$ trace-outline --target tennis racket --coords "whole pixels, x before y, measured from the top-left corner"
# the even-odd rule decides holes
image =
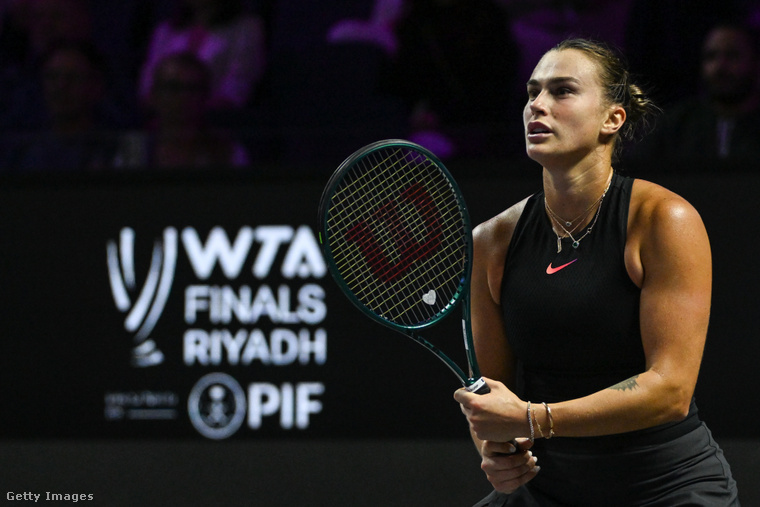
[[[405,140],[382,140],[361,148],[350,156],[337,168],[324,189],[319,208],[320,243],[332,275],[348,298],[368,317],[413,339],[435,355],[453,372],[468,391],[483,394],[491,391],[480,375],[473,347],[470,319],[469,291],[472,263],[472,242],[471,225],[465,201],[455,181],[441,161],[425,148]],[[457,308],[461,306],[467,373],[438,347],[418,333],[440,322]]]

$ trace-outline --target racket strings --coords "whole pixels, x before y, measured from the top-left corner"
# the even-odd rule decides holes
[[[396,173],[395,175],[398,180],[393,188],[389,188],[381,195],[375,188],[373,192],[368,192],[381,176],[385,176],[396,167],[395,164],[387,164],[387,160],[382,161],[374,163],[373,168],[384,167],[384,171],[374,173],[374,177],[367,181],[352,185],[357,189],[348,193],[349,184],[341,193],[344,197],[338,200],[334,199],[333,212],[328,221],[329,225],[339,230],[345,230],[350,224],[362,219],[372,218],[372,214],[380,207],[381,200],[393,199],[393,192],[403,185],[408,186],[413,182],[410,174]],[[337,208],[346,204],[351,203],[351,209],[347,212],[343,212]],[[360,175],[367,174],[366,172],[354,171]],[[362,195],[358,195],[360,190],[364,191]],[[407,166],[399,166],[399,169],[403,169]],[[402,181],[400,176],[406,176]],[[342,222],[335,221],[340,219]]]
[[[411,317],[405,320],[420,322],[427,320],[438,313],[438,308],[447,304],[453,299],[459,289],[462,268],[458,263],[464,261],[460,244],[443,242],[444,251],[436,255],[436,261],[432,264],[424,264],[425,271],[420,273],[413,272],[405,276],[399,285],[406,285],[425,290],[425,294],[429,294],[431,289],[436,296],[436,300],[440,301],[439,305],[433,305],[429,303],[425,306],[411,304],[410,300],[419,300],[422,296],[417,292],[411,292],[403,299],[397,299],[396,304],[389,308],[389,312],[398,320],[406,314],[411,314]],[[377,294],[375,299],[367,302],[381,301],[387,297],[387,291]],[[458,212],[458,206],[454,210],[449,207],[441,211],[450,216],[452,211]],[[452,234],[445,234],[446,238],[460,237],[452,230]],[[444,216],[444,223],[451,224],[452,217],[447,220]],[[420,313],[420,309],[427,310],[424,314]],[[459,235],[463,234],[460,230]]]
[[[399,256],[401,252],[406,252],[409,256],[413,257],[420,254],[419,249],[420,251],[424,246],[423,240],[430,235],[432,231],[427,230],[420,232],[422,229],[426,229],[429,216],[434,213],[442,211],[447,213],[442,215],[444,227],[451,222],[451,218],[447,218],[451,210],[425,209],[421,215],[420,210],[411,205],[407,207],[400,207],[402,214],[401,218],[410,234],[405,237],[395,236],[391,233],[382,235],[379,239],[379,243],[381,243],[383,252],[387,255]],[[439,231],[435,237],[441,236],[444,231]],[[377,228],[382,231],[383,227]],[[352,219],[356,219],[355,215]]]
[[[393,320],[399,321],[403,320],[407,323],[422,323],[429,320],[440,312],[432,303],[426,303],[427,307],[417,304],[410,304],[410,301],[425,301],[425,295],[435,294],[435,301],[440,301],[439,306],[446,306],[454,300],[459,288],[450,286],[460,281],[460,272],[448,277],[439,274],[435,278],[413,279],[414,285],[424,291],[422,295],[415,293],[409,293],[406,298],[397,300],[395,305],[388,309],[388,313],[394,316]],[[429,312],[422,312],[419,310],[428,308]],[[441,259],[438,264],[442,264],[446,259]],[[384,301],[379,297],[377,301]],[[410,318],[403,319],[406,315]],[[444,290],[448,290],[441,295]],[[376,301],[367,301],[371,303]]]
[[[394,194],[391,191],[404,186],[409,187],[413,182],[410,174],[397,173],[397,185],[387,191],[382,195],[375,191],[366,195],[370,195],[371,199],[358,200],[356,190],[350,193],[343,192],[353,199],[353,209],[350,214],[347,214],[341,218],[348,219],[352,223],[358,219],[370,217],[373,213],[377,213],[377,209],[382,207],[380,205],[381,198],[387,200]],[[397,203],[402,211],[406,211],[403,217],[407,226],[406,230],[414,235],[416,239],[426,236],[427,232],[419,232],[420,229],[424,229],[426,224],[415,223],[413,214],[414,212],[414,206],[403,206],[403,203]],[[409,247],[409,241],[403,242],[400,238],[385,234],[382,240],[385,252],[392,252],[394,248],[388,248],[388,243],[392,242],[405,248]],[[390,165],[386,160],[373,162],[373,168],[381,167],[383,162],[385,165],[386,173],[396,167],[395,163]],[[370,184],[377,180],[377,176],[383,176],[383,173],[377,173],[368,184],[356,185],[366,191]],[[339,230],[345,228],[346,224],[336,224]],[[424,215],[421,221],[426,222]],[[425,213],[431,213],[429,209]],[[348,198],[342,200],[347,202]],[[378,218],[382,221],[384,217]],[[381,231],[385,228],[378,228]],[[403,168],[407,166],[400,166]]]
[[[417,153],[397,148],[386,154],[374,152],[360,160],[346,176],[342,188],[337,190],[332,201],[328,225],[338,267],[349,288],[366,306],[387,319],[412,325],[428,321],[454,300],[463,282],[467,251],[462,214],[457,194],[435,164]],[[362,223],[367,227],[366,234],[374,234],[374,257],[367,258],[367,252],[346,238],[346,231]],[[428,255],[424,261],[408,268],[403,263],[402,253],[408,259]],[[388,213],[399,213],[391,218],[393,230],[388,231],[378,223],[389,220]],[[411,190],[413,196],[407,200],[399,198]],[[425,252],[426,242],[428,247],[435,246],[434,252]],[[414,192],[421,194],[415,201]],[[405,234],[395,234],[401,229]]]
[[[351,174],[357,178],[353,181],[346,179],[346,183],[340,191],[340,198],[336,200],[337,194],[333,197],[333,207],[355,206],[357,201],[366,205],[371,203],[373,195],[365,193],[369,188],[378,189],[384,176],[388,176],[389,172],[395,170],[402,170],[409,167],[410,161],[404,159],[401,154],[401,149],[397,149],[382,160],[377,160],[376,152],[359,160],[361,167],[354,167]],[[351,218],[351,216],[337,214],[330,217],[328,224],[335,218]],[[366,210],[355,209],[353,214],[360,215],[366,215]],[[373,171],[368,169],[376,169],[383,166],[384,171]],[[371,156],[375,162],[367,161]],[[374,196],[380,197],[375,193]]]

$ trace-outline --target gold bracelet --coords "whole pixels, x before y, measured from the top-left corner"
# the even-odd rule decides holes
[[[533,419],[537,428],[538,432],[540,438],[545,438],[540,423],[536,417],[535,412],[531,415],[533,415]]]
[[[542,403],[546,410],[547,418],[549,422],[549,436],[545,438],[548,440],[554,436],[554,425],[552,413],[550,408],[547,403],[543,402]]]

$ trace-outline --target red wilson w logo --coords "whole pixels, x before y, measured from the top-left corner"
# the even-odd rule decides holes
[[[441,215],[431,195],[421,183],[415,183],[402,192],[397,199],[391,199],[375,211],[372,216],[372,222],[390,237],[394,251],[392,255],[381,241],[373,228],[367,220],[361,220],[347,229],[345,233],[345,239],[357,245],[376,278],[385,283],[390,283],[403,276],[413,267],[414,263],[430,256],[440,247],[443,227]]]

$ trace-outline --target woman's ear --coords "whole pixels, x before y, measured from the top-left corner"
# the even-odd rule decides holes
[[[601,134],[606,135],[614,135],[622,126],[625,122],[626,118],[626,110],[621,106],[617,105],[610,108],[606,119],[602,126]]]

